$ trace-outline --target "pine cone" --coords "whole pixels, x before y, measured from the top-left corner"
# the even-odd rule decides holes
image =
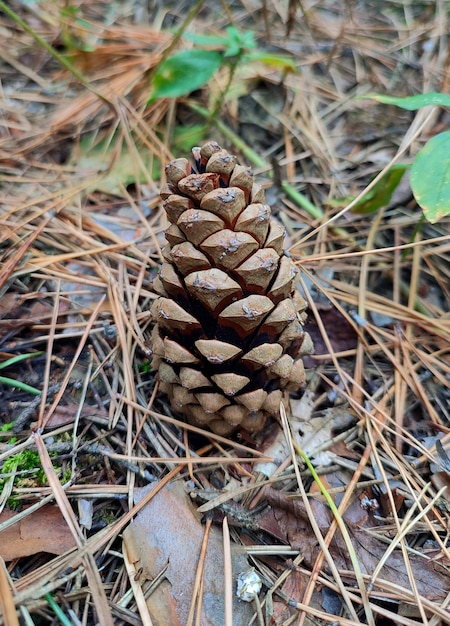
[[[280,405],[288,390],[296,390],[304,384],[304,370],[301,356],[312,352],[310,337],[303,331],[306,303],[295,288],[296,268],[291,259],[283,253],[284,230],[272,217],[262,188],[254,182],[251,170],[236,163],[236,158],[213,141],[200,148],[194,148],[195,170],[185,158],[172,160],[166,167],[167,184],[161,194],[170,225],[166,232],[167,246],[163,249],[164,261],[152,287],[158,295],[151,308],[155,325],[152,333],[153,351],[153,367],[158,370],[160,388],[168,397],[174,410],[184,415],[191,423],[209,428],[219,434],[228,434],[239,428],[252,432],[260,431],[269,416],[278,417]]]

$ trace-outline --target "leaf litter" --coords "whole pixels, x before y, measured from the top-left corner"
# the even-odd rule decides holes
[[[0,545],[7,545],[4,616],[16,612],[50,623],[55,616],[45,596],[49,589],[63,610],[80,623],[177,623],[152,614],[154,595],[175,580],[186,588],[183,600],[164,595],[161,612],[189,607],[191,624],[207,609],[206,592],[219,569],[229,570],[222,586],[236,585],[240,567],[220,554],[221,537],[215,539],[214,571],[210,574],[200,547],[175,523],[162,549],[147,527],[137,530],[138,511],[147,516],[158,496],[161,508],[151,522],[162,527],[171,517],[169,490],[178,484],[180,519],[195,519],[196,532],[203,536],[200,515],[229,524],[232,553],[253,566],[263,581],[262,591],[235,623],[435,623],[448,621],[449,426],[449,255],[448,218],[429,225],[408,192],[371,215],[354,215],[333,200],[357,196],[402,146],[408,164],[430,137],[448,128],[448,111],[434,108],[419,136],[414,134],[425,119],[422,112],[401,111],[352,97],[376,91],[403,97],[448,89],[443,38],[448,15],[432,2],[423,16],[418,7],[365,2],[360,6],[331,2],[310,3],[286,12],[276,5],[202,8],[190,21],[189,31],[217,36],[230,24],[253,31],[258,46],[272,45],[295,60],[299,72],[282,76],[276,68],[250,66],[237,71],[213,135],[251,165],[252,151],[259,156],[254,169],[265,187],[271,187],[275,212],[289,234],[291,254],[316,292],[309,302],[309,323],[313,328],[317,354],[310,359],[307,391],[293,394],[290,415],[292,435],[274,423],[260,438],[223,439],[182,423],[159,394],[149,367],[151,279],[162,258],[165,222],[159,207],[160,172],[171,155],[182,156],[175,141],[182,128],[206,129],[192,103],[211,108],[228,78],[222,68],[200,92],[175,102],[160,99],[148,105],[150,77],[187,12],[180,3],[146,10],[127,3],[116,5],[79,3],[75,14],[62,16],[55,3],[13,7],[48,43],[64,47],[86,82],[79,81],[3,14],[0,25],[7,42],[0,54],[2,73],[0,151],[2,178],[0,253],[0,361],[33,351],[45,353],[7,369],[8,378],[35,387],[40,396],[1,382],[0,463],[4,464],[26,450],[38,450],[47,478],[43,485],[27,474],[1,475],[2,489],[11,489],[0,518]],[[161,549],[159,571],[149,571],[145,581],[127,546],[132,531],[142,553]],[[311,473],[290,450],[291,440],[306,453],[339,513],[332,513]],[[174,550],[184,554],[185,570],[164,570]],[[214,623],[222,624],[232,608],[221,593]],[[298,206],[299,193],[321,211],[317,217]],[[349,545],[337,520],[348,530]]]

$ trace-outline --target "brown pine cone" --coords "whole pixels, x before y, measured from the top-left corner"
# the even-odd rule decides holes
[[[152,286],[158,295],[151,308],[155,324],[152,335],[154,357],[152,365],[157,370],[161,389],[168,397],[174,410],[184,415],[190,423],[207,427],[218,434],[228,434],[240,427],[253,433],[264,427],[267,417],[279,417],[280,404],[287,391],[299,389],[304,383],[302,356],[312,352],[312,341],[303,330],[306,303],[295,288],[296,266],[283,251],[284,230],[272,217],[263,189],[255,183],[250,169],[236,163],[236,158],[213,141],[193,150],[195,169],[185,158],[175,159],[166,166],[167,183],[161,194],[170,225],[166,232],[167,246],[163,252],[165,260]]]

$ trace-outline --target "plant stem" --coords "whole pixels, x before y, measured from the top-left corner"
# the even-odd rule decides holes
[[[250,161],[257,167],[264,169],[267,169],[267,165],[263,159],[254,151],[236,134],[220,120],[216,119],[214,122],[215,126],[228,138],[233,142],[233,143],[246,157]],[[201,116],[207,120],[210,116],[210,112],[205,108],[193,101],[188,101],[187,103],[190,108]]]
[[[183,35],[186,29],[190,23],[196,16],[199,11],[200,11],[205,0],[197,0],[197,1],[188,13],[183,22],[176,32],[172,40],[169,45],[164,51],[159,61],[152,69],[149,73],[150,82],[154,74],[157,70],[160,64],[166,60],[169,57]]]
[[[290,198],[299,206],[309,213],[313,217],[316,219],[320,219],[323,218],[323,213],[321,209],[317,207],[303,194],[290,185],[290,183],[284,181],[281,183],[281,187],[289,198]]]
[[[77,68],[65,57],[61,54],[50,44],[41,37],[18,15],[3,2],[3,0],[0,0],[0,8],[27,33],[34,38],[36,42],[52,56],[66,69],[85,87],[114,109],[114,105],[112,101],[94,87],[91,84]]]
[[[333,499],[330,495],[322,482],[310,460],[297,443],[293,440],[293,445],[298,455],[302,458],[311,474],[320,491],[324,497],[333,515],[340,530],[348,550],[348,554],[353,567],[356,579],[362,596],[367,600],[367,594],[366,589],[362,575],[360,566],[356,552],[353,547],[352,539],[343,518],[338,509]],[[369,623],[374,623],[370,607],[367,602],[367,609],[369,613],[367,616]]]
[[[208,130],[216,121],[221,110],[233,79],[238,66],[242,58],[242,54],[238,54],[235,58],[229,65],[229,74],[227,83],[217,99],[213,111],[209,114],[208,125]]]
[[[221,133],[229,139],[246,157],[250,161],[257,167],[263,169],[268,169],[267,163],[253,150],[233,131],[220,120],[217,118],[211,120]],[[306,196],[291,186],[288,182],[284,181],[281,186],[287,196],[291,198],[295,203],[306,211],[316,219],[323,219],[323,213],[320,208],[316,207]],[[203,107],[194,102],[189,101],[188,106],[203,117],[208,119],[213,116]],[[268,176],[272,177],[271,171]]]

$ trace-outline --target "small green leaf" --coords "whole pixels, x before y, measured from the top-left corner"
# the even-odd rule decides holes
[[[151,98],[148,100],[149,104],[159,98],[164,98],[177,97],[191,92],[203,86],[221,66],[223,61],[221,53],[205,50],[183,50],[170,57],[160,64],[153,78]]]
[[[415,199],[422,209],[427,220],[434,223],[443,217],[450,214],[450,131],[446,131],[435,136],[429,140],[415,158],[411,170],[411,186]]]
[[[246,50],[254,49],[256,47],[256,43],[254,39],[254,35],[253,31],[247,31],[242,33],[233,26],[226,27],[227,36],[225,56],[228,57],[240,55]]]
[[[205,35],[193,33],[184,33],[183,38],[196,44],[202,46],[220,46],[224,48],[228,42],[228,38],[224,36],[217,36]]]
[[[233,26],[226,27],[226,36],[215,36],[190,33],[185,33],[182,37],[200,46],[219,47],[224,51],[224,56],[228,57],[240,55],[246,50],[254,49],[256,45],[253,31],[248,31],[242,32]]]
[[[90,192],[94,191],[121,196],[123,195],[123,188],[131,184],[147,181],[150,171],[153,179],[158,178],[159,172],[156,160],[152,159],[149,150],[140,151],[136,145],[136,152],[118,135],[101,139],[96,135],[85,135],[71,158],[70,163],[75,162],[92,182],[87,183],[86,190]],[[137,157],[139,151],[140,159]]]
[[[398,97],[376,94],[369,94],[358,97],[358,99],[365,98],[375,99],[378,102],[386,104],[392,104],[407,110],[416,110],[423,107],[431,105],[438,106],[450,106],[450,96],[437,92],[431,92],[408,97]]]
[[[207,124],[194,124],[186,127],[178,126],[174,129],[173,146],[173,152],[185,153],[190,151],[193,146],[201,145],[207,134],[208,128]]]
[[[353,213],[360,214],[366,214],[374,212],[389,204],[393,193],[400,182],[407,168],[407,165],[394,165],[386,174],[383,178],[378,181],[371,190],[362,197],[351,209]]]
[[[261,62],[268,66],[285,71],[289,71],[296,72],[297,68],[294,60],[292,57],[270,53],[262,52],[256,52],[245,55],[245,62],[251,62],[256,61]]]

